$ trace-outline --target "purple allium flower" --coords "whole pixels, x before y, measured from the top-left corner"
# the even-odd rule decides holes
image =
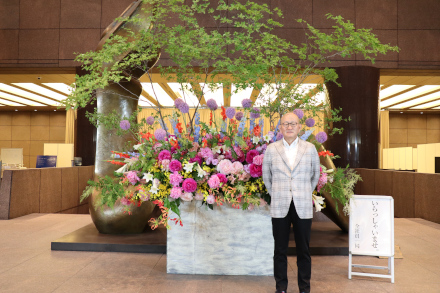
[[[208,195],[206,199],[206,202],[209,204],[214,204],[215,202],[215,196],[213,195]]]
[[[243,108],[250,108],[252,105],[252,100],[250,99],[243,99],[241,103],[242,103]]]
[[[251,109],[250,118],[252,119],[256,119],[260,117],[260,109],[255,107],[254,107],[252,111]]]
[[[182,194],[182,189],[179,187],[173,187],[170,192],[170,197],[175,198],[173,199],[178,199]]]
[[[189,111],[189,106],[188,104],[184,102],[185,103],[180,104],[178,107],[179,110],[184,114],[188,113]]]
[[[170,174],[169,178],[170,180],[170,184],[174,186],[178,186],[183,180],[183,176],[181,175],[177,172],[172,172],[174,173]]]
[[[178,172],[182,170],[182,165],[180,161],[176,160],[172,160],[169,165],[169,168],[171,172]]]
[[[276,139],[277,141],[282,139],[283,138],[283,134],[280,132],[278,133],[277,134]]]
[[[120,123],[120,127],[122,130],[126,130],[130,129],[130,125],[131,126],[129,121],[127,120],[122,120]]]
[[[186,103],[180,98],[176,98],[178,99],[174,100],[174,104],[176,108],[180,108],[179,107],[182,103]]]
[[[153,116],[150,116],[146,118],[146,121],[148,125],[153,125],[155,120]]]
[[[219,177],[216,175],[212,175],[208,180],[208,184],[210,188],[217,188],[219,187],[220,181]]]
[[[210,109],[214,111],[218,108],[218,106],[215,100],[214,99],[210,99],[206,101],[206,103],[209,108]]]
[[[231,107],[228,107],[226,110],[226,114],[227,118],[231,119],[235,117],[234,116],[236,112],[235,108]]]
[[[171,153],[167,150],[163,150],[159,153],[158,158],[160,161],[165,160],[170,160],[171,158]]]
[[[188,178],[184,180],[182,184],[182,187],[185,192],[195,192],[197,188],[197,182],[192,178]]]
[[[241,119],[242,119],[244,115],[242,111],[238,111],[237,113],[236,111],[235,118],[237,121],[241,121]]]
[[[160,128],[160,129],[155,130],[154,135],[157,140],[164,140],[166,137],[166,131],[164,129]]]
[[[249,168],[250,172],[250,175],[255,178],[263,176],[262,175],[262,165],[260,165],[250,164]]]
[[[140,179],[139,178],[136,171],[129,171],[126,175],[126,177],[132,185],[136,184]]]
[[[304,115],[304,112],[300,109],[296,109],[292,112],[297,115],[299,119],[302,119]]]
[[[253,161],[254,157],[259,155],[259,152],[256,150],[251,150],[247,153],[246,158],[246,162],[250,164],[254,162]]]
[[[305,123],[307,127],[313,127],[315,124],[315,120],[313,118],[310,118],[306,119]]]
[[[320,143],[324,143],[327,139],[328,138],[326,133],[322,131],[320,132],[317,134],[316,133],[315,139]]]

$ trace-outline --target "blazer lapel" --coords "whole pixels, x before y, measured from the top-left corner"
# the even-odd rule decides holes
[[[289,162],[286,155],[284,148],[284,146],[282,140],[280,140],[275,143],[276,149],[280,155],[286,165],[288,169],[289,171],[290,169]]]
[[[299,163],[301,159],[304,154],[306,149],[306,145],[303,140],[299,138],[298,141],[298,148],[296,157],[294,162],[292,171],[294,170]]]

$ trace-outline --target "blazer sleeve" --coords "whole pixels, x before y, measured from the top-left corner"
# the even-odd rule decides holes
[[[315,147],[314,145],[312,148],[312,176],[311,181],[312,185],[312,189],[315,189],[318,183],[320,175],[320,163],[319,156]]]
[[[266,151],[264,156],[263,161],[262,169],[263,181],[270,196],[271,194],[272,196],[271,190],[272,192],[272,181],[271,162],[271,158],[272,156],[270,147],[268,147]]]

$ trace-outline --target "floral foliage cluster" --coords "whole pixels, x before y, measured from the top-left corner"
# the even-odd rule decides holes
[[[95,188],[101,189],[104,196],[98,204],[112,206],[118,200],[129,209],[131,205],[139,206],[145,201],[151,201],[161,208],[161,216],[150,220],[152,228],[162,224],[169,228],[169,220],[181,224],[179,206],[182,201],[198,201],[212,209],[214,205],[230,204],[236,209],[251,210],[255,207],[270,204],[270,197],[262,179],[262,165],[267,145],[283,138],[278,125],[274,130],[263,134],[264,120],[260,115],[258,108],[253,107],[250,99],[243,100],[241,109],[221,107],[221,117],[215,117],[215,110],[219,107],[214,99],[207,100],[207,105],[211,111],[209,123],[200,122],[200,116],[197,112],[192,124],[186,123],[185,116],[188,112],[188,105],[178,98],[175,102],[176,111],[168,117],[173,129],[172,135],[163,120],[152,116],[144,120],[146,132],[135,133],[139,141],[132,152],[113,152],[110,163],[122,166],[115,172],[116,178],[108,178],[95,182],[88,182],[92,184],[82,197],[86,197]],[[312,136],[315,119],[306,117],[301,109],[297,109],[293,112],[299,117],[305,129],[299,139],[311,141],[319,149],[327,139],[327,135],[324,131]],[[333,184],[332,171],[321,165],[321,174],[317,189],[318,194],[327,185]],[[325,207],[324,198],[314,193],[313,199],[317,212]],[[122,119],[119,125],[122,130],[131,131],[130,122]],[[348,201],[346,193],[342,193],[337,200],[344,204]],[[328,151],[320,151],[319,156],[335,157]],[[169,219],[171,209],[179,218]],[[250,127],[245,127],[248,118]],[[126,186],[122,193],[120,186]],[[112,185],[119,185],[114,189]],[[112,194],[112,190],[118,191]]]

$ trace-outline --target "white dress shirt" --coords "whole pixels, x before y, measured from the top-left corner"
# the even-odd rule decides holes
[[[283,137],[283,143],[286,155],[287,158],[289,162],[289,166],[291,170],[293,170],[293,166],[297,155],[298,147],[298,142],[299,138],[298,137],[289,145]]]

